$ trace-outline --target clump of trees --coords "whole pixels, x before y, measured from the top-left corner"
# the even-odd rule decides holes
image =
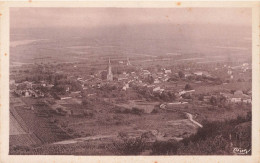
[[[138,155],[145,150],[145,142],[142,138],[138,137],[136,138],[123,138],[123,140],[119,142],[115,142],[113,143],[113,147],[112,149],[114,153],[122,155]]]
[[[144,98],[147,100],[153,101],[157,101],[170,102],[175,100],[176,99],[176,95],[172,92],[168,91],[164,91],[160,93],[161,92],[154,92],[150,89],[149,89],[146,87],[133,87],[134,90]]]
[[[67,91],[71,92],[76,91],[81,91],[83,90],[81,84],[76,81],[77,80],[67,79],[62,79],[60,80],[56,80],[53,87],[52,87],[51,91],[54,93],[62,95],[66,94]]]

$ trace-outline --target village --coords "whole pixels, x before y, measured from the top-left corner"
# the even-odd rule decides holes
[[[250,87],[250,74],[251,69],[249,64],[243,63],[232,67],[225,64],[220,64],[211,71],[184,67],[180,70],[175,70],[168,67],[160,67],[154,71],[148,68],[138,67],[132,65],[128,58],[124,61],[114,61],[108,58],[106,69],[100,70],[89,75],[82,76],[64,73],[60,70],[54,70],[41,65],[41,68],[36,68],[40,77],[31,78],[25,75],[27,71],[11,76],[10,83],[10,89],[11,101],[10,106],[13,117],[14,123],[23,124],[26,129],[23,133],[32,134],[38,138],[34,141],[30,141],[33,145],[36,141],[40,144],[56,142],[80,137],[100,135],[110,135],[116,130],[120,136],[122,132],[129,136],[139,136],[147,132],[155,131],[157,136],[163,133],[168,135],[163,139],[170,140],[168,139],[180,140],[195,132],[197,127],[201,127],[199,123],[206,119],[211,120],[224,120],[225,115],[233,114],[234,117],[241,114],[245,114],[251,106],[252,93]],[[164,117],[159,124],[164,125],[169,124],[171,128],[158,129],[159,126],[147,127],[145,121],[140,121],[142,116],[146,117],[148,121],[150,116],[153,120]],[[182,120],[190,116],[193,116],[196,128],[186,129],[193,123],[193,119],[188,119],[181,123],[186,126],[181,129],[174,130],[173,128],[179,125],[178,119]],[[21,136],[15,132],[11,133],[12,145],[21,143]],[[132,124],[135,131],[123,129],[130,123],[135,123],[132,121],[140,122],[145,125]],[[113,72],[117,65],[123,66],[125,71],[119,74]],[[33,126],[31,119],[37,119],[41,125]],[[212,112],[219,112],[220,109],[222,113],[216,118]],[[43,126],[46,131],[38,130],[39,126]],[[216,71],[221,72],[221,78],[216,75]],[[109,128],[111,130],[102,130],[103,127]],[[247,85],[244,83],[248,83],[249,87],[240,87]],[[22,75],[24,79],[17,78]],[[68,66],[78,67],[73,64]],[[52,127],[46,127],[50,123]],[[20,129],[12,129],[13,132]],[[154,139],[162,139],[161,136]],[[111,137],[119,137],[114,135]],[[152,117],[156,115],[159,117]],[[96,124],[100,125],[98,128]]]
[[[32,81],[35,79],[24,80],[23,82],[17,83],[14,79],[10,79],[10,92],[13,93],[19,97],[24,97],[38,99],[51,98],[54,100],[61,100],[76,99],[80,100],[83,96],[99,98],[103,96],[105,100],[109,97],[111,102],[114,99],[123,99],[122,93],[127,93],[129,97],[125,97],[131,99],[131,93],[134,92],[142,95],[145,102],[146,100],[162,102],[171,102],[177,104],[183,104],[195,99],[206,102],[215,101],[212,99],[216,96],[221,96],[225,98],[225,100],[231,103],[247,103],[251,104],[251,97],[252,92],[248,88],[243,90],[237,89],[226,89],[218,90],[219,92],[209,90],[207,95],[203,95],[202,86],[215,87],[222,85],[225,89],[225,85],[232,85],[233,83],[250,82],[250,78],[241,78],[241,74],[250,74],[251,69],[249,64],[245,63],[233,67],[225,65],[218,67],[216,67],[212,74],[209,71],[192,69],[192,70],[188,67],[181,71],[174,72],[170,69],[165,68],[161,68],[155,72],[152,72],[143,68],[135,68],[135,71],[124,71],[119,74],[113,74],[110,59],[106,70],[100,70],[96,73],[85,78],[77,75],[75,76],[71,75],[67,76],[59,72],[52,72],[47,78],[56,78],[51,80],[46,78],[42,80]],[[128,58],[125,62],[125,67],[133,67]],[[223,71],[222,72],[223,79],[217,76],[215,71]],[[123,64],[123,61],[119,61],[119,64]],[[110,93],[105,94],[106,91],[110,91]]]
[[[246,150],[251,154],[252,144],[252,107],[255,95],[252,91],[254,64],[252,58],[252,10],[242,8],[217,8],[203,9],[182,7],[178,10],[170,7],[105,7],[79,8],[75,7],[67,8],[10,8],[10,14],[9,43],[9,51],[4,57],[9,60],[8,69],[9,83],[6,95],[9,106],[9,149],[9,155],[164,155],[234,155],[234,148]]]

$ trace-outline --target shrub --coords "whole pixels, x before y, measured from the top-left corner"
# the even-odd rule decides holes
[[[152,154],[155,155],[169,155],[176,154],[178,150],[178,143],[176,142],[169,141],[165,142],[155,141],[157,142],[153,143],[152,148]]]
[[[160,109],[158,108],[154,108],[151,113],[155,113],[153,114],[159,113]]]
[[[145,147],[145,143],[142,138],[137,137],[137,138],[128,139],[126,138],[122,140],[124,141],[120,142],[114,142],[113,144],[113,148],[114,152],[118,153],[116,154],[127,155],[137,155],[144,151]]]
[[[199,95],[198,98],[199,101],[203,101],[204,100],[204,96],[203,95]]]
[[[133,106],[131,113],[134,114],[140,115],[144,113],[144,110],[134,107]]]
[[[179,71],[178,74],[179,77],[182,78],[186,75],[181,71]]]
[[[185,90],[192,90],[192,86],[190,84],[186,84],[185,86]]]
[[[217,121],[215,122],[209,122],[205,121],[201,124],[203,124],[203,128],[199,128],[196,134],[190,136],[190,137],[183,139],[180,143],[179,149],[178,150],[178,154],[190,154],[194,155],[201,154],[233,154],[232,151],[233,149],[231,144],[235,147],[249,148],[250,150],[251,144],[251,122],[250,111],[246,117],[239,116],[235,119],[229,120],[222,122]]]

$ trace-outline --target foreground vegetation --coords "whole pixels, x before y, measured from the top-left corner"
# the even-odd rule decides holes
[[[11,147],[10,154],[64,154],[87,155],[99,155],[97,154],[106,155],[214,155],[228,155],[235,154],[233,148],[246,149],[250,152],[246,153],[249,155],[251,154],[251,112],[248,112],[247,116],[243,117],[239,116],[235,119],[231,120],[221,121],[222,122],[216,121],[212,122],[206,121],[203,122],[203,128],[199,128],[197,133],[193,135],[178,142],[176,141],[158,141],[151,143],[147,143],[144,137],[140,137],[128,139],[126,138],[119,141],[114,141],[112,144],[110,140],[91,142],[85,142],[68,145],[46,145],[41,147],[35,148],[26,146],[19,146]]]
[[[125,155],[131,155],[142,154],[147,154],[145,151],[152,155],[214,155],[225,155],[238,154],[233,152],[235,148],[240,149],[245,149],[249,151],[249,152],[245,154],[251,155],[251,112],[248,112],[247,116],[245,117],[238,116],[236,119],[219,122],[213,122],[203,121],[203,128],[199,128],[197,133],[188,137],[179,142],[173,141],[157,141],[148,146],[145,147],[145,143],[142,138],[138,138],[130,140],[126,140],[120,144],[115,144],[118,153]]]

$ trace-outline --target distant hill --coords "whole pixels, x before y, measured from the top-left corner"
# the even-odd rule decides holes
[[[246,26],[234,26],[206,24],[193,25],[191,24],[168,24],[157,25],[116,26],[114,27],[107,27],[91,29],[83,28],[33,28],[29,29],[11,28],[11,42],[26,40],[42,40],[14,47],[11,47],[11,59],[27,62],[33,57],[40,57],[50,55],[53,57],[70,55],[79,56],[101,55],[119,55],[130,56],[134,53],[140,55],[147,55],[164,56],[164,55],[178,52],[182,54],[189,54],[209,56],[216,55],[241,58],[246,57],[251,57],[251,28]],[[77,49],[74,51],[66,48],[75,46],[89,46],[84,49]]]

